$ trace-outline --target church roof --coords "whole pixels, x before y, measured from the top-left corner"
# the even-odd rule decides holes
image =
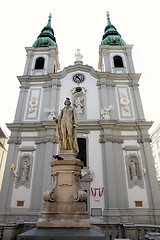
[[[112,25],[110,19],[108,11],[107,14],[107,26],[105,27],[104,34],[102,38],[101,45],[126,45],[125,41],[121,38],[121,36],[118,32],[116,28]]]
[[[44,47],[53,46],[57,46],[56,39],[54,35],[54,32],[51,26],[51,13],[49,16],[47,25],[44,27],[40,34],[37,38],[37,39],[32,46],[35,47]]]
[[[1,128],[0,126],[0,138],[6,138],[6,136],[2,129]]]

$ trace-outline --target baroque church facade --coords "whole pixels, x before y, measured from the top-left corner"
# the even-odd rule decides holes
[[[14,122],[7,125],[11,132],[7,162],[0,195],[0,222],[23,220],[28,221],[37,221],[41,211],[43,203],[42,195],[51,184],[51,170],[50,163],[58,153],[58,142],[56,134],[56,126],[53,116],[58,116],[64,105],[65,98],[69,97],[76,112],[78,125],[77,130],[77,138],[79,146],[79,153],[77,157],[83,161],[84,165],[82,172],[82,187],[88,194],[87,207],[92,220],[112,223],[127,222],[153,224],[160,224],[160,196],[157,183],[148,130],[152,123],[145,120],[138,85],[140,74],[135,73],[134,64],[132,58],[132,45],[127,45],[111,22],[108,14],[107,23],[99,50],[99,58],[98,71],[87,65],[83,65],[82,56],[79,49],[77,51],[75,64],[67,67],[60,71],[60,67],[58,55],[58,48],[51,24],[51,16],[32,47],[26,47],[27,57],[23,76],[19,76],[20,90]]]

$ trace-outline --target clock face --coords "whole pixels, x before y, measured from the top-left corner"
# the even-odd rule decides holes
[[[73,80],[77,83],[80,83],[84,81],[85,77],[83,74],[76,74],[73,76]]]

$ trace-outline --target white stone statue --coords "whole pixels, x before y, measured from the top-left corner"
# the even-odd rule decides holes
[[[19,176],[17,171],[16,168],[13,172],[15,178],[17,179]]]
[[[44,112],[47,112],[48,114],[48,120],[52,120],[55,116],[56,117],[55,113],[56,115],[56,112],[54,108],[52,109],[50,109],[44,108]]]
[[[29,173],[30,167],[27,161],[26,160],[22,168],[22,173],[21,178],[23,179],[28,180]]]
[[[75,61],[81,61],[83,57],[84,56],[80,53],[80,49],[77,49],[77,53],[75,53]]]
[[[130,172],[131,176],[131,180],[137,180],[137,177],[136,166],[133,160],[132,159],[129,165]]]
[[[146,169],[145,168],[141,170],[141,177],[144,177],[146,173]]]
[[[74,104],[76,113],[81,114],[83,113],[83,102],[82,102],[84,97],[82,94],[81,96],[77,96]]]
[[[110,119],[110,112],[113,106],[111,104],[108,108],[104,107],[105,108],[101,109],[101,119]]]
[[[79,151],[78,145],[77,141],[76,128],[77,127],[75,111],[73,109],[70,105],[71,105],[70,99],[68,98],[67,97],[64,103],[65,107],[61,110],[61,113],[59,117],[58,118],[54,117],[53,118],[56,122],[56,130],[59,141],[59,149],[62,150],[74,150],[77,154]]]

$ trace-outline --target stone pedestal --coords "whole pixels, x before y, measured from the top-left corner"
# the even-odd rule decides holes
[[[37,223],[37,227],[46,228],[46,227],[51,228],[60,228],[58,227],[65,228],[90,228],[90,223],[88,213],[86,209],[86,204],[87,196],[86,192],[81,189],[80,181],[81,175],[81,170],[84,164],[78,159],[76,159],[74,152],[69,150],[59,152],[59,156],[64,160],[56,160],[51,162],[52,172],[52,176],[53,180],[50,189],[44,193],[43,197],[45,201],[42,212],[40,218]]]
[[[147,233],[145,236],[145,239],[160,240],[160,233],[156,232],[157,233],[153,232],[149,232],[151,233]]]
[[[104,234],[100,228],[95,226],[91,226],[89,229],[81,228],[57,228],[35,228],[31,230],[26,232],[19,235],[17,239],[20,240],[40,240],[38,239],[45,240],[105,240],[105,238]]]

